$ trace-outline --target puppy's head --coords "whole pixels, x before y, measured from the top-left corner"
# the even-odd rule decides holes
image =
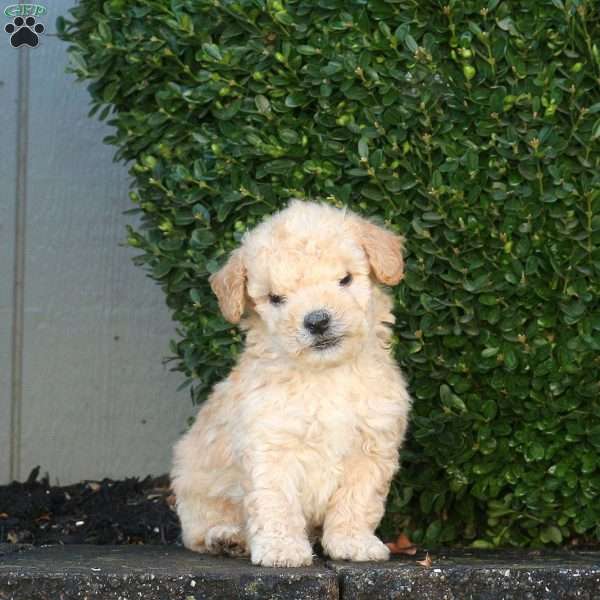
[[[210,279],[225,319],[237,324],[243,316],[255,343],[260,343],[263,349],[276,355],[313,364],[325,365],[338,363],[361,351],[381,337],[381,321],[394,322],[390,312],[391,302],[377,284],[396,285],[403,277],[402,238],[347,211],[309,202],[293,201],[289,207],[269,218],[245,236],[240,248],[234,251],[223,268]]]

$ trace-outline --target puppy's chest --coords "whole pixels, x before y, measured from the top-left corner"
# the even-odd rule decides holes
[[[339,389],[331,390],[326,386],[315,393],[308,389],[303,393],[300,411],[304,425],[301,434],[297,438],[297,458],[302,467],[301,475],[302,481],[301,501],[305,514],[312,524],[322,524],[328,502],[338,485],[343,473],[344,459],[361,445],[361,436],[363,413],[360,399],[349,393],[341,394]]]
[[[295,398],[290,398],[289,410],[294,413],[298,423],[302,425],[299,431],[299,440],[306,449],[313,449],[319,452],[323,458],[338,459],[345,454],[358,438],[362,423],[365,419],[365,408],[357,390],[342,389],[338,386],[325,384],[325,385],[308,386],[299,392]]]

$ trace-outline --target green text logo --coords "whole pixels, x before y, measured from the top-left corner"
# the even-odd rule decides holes
[[[15,17],[19,16],[24,17],[29,16],[33,16],[37,17],[46,14],[47,10],[45,6],[34,4],[14,4],[6,7],[4,11],[5,16],[11,17]]]

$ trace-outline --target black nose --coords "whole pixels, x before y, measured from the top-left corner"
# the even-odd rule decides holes
[[[328,329],[331,318],[330,313],[323,309],[313,311],[307,314],[304,319],[304,326],[312,335],[319,335],[325,333]]]

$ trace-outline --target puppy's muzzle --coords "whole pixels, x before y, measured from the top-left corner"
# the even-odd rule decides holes
[[[331,320],[331,316],[328,311],[322,309],[316,310],[309,313],[304,317],[304,327],[313,335],[317,336],[325,334],[329,328]]]
[[[343,336],[337,335],[332,330],[331,324],[332,320],[330,313],[323,309],[310,312],[306,315],[303,322],[305,329],[310,333],[314,340],[310,347],[316,350],[323,350],[337,346],[340,342]]]

